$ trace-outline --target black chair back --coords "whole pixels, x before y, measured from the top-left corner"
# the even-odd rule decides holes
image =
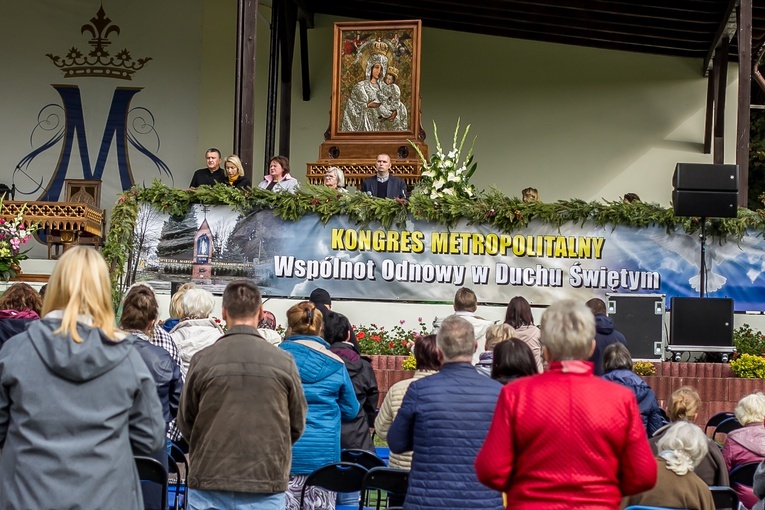
[[[408,485],[409,471],[400,469],[381,467],[375,467],[369,471],[363,479],[362,490],[362,501],[367,500],[367,493],[370,491],[381,491],[388,493],[388,502],[392,496],[395,501],[402,501],[408,489]],[[381,497],[377,497],[376,508],[379,510],[381,501]]]
[[[153,458],[140,456],[136,456],[135,460],[142,488],[145,510],[167,510],[167,505],[168,478],[167,472],[160,462]]]
[[[729,474],[729,480],[732,487],[734,483],[749,487],[753,487],[754,475],[756,470],[760,463],[761,462],[753,462],[749,463],[743,464],[732,469]]]
[[[734,417],[731,417],[724,420],[718,424],[714,431],[712,438],[719,443],[717,439],[718,434],[727,434],[734,430],[738,429],[742,427],[741,423]]]
[[[306,491],[308,487],[317,486],[335,492],[354,492],[361,491],[363,483],[364,477],[367,473],[367,469],[357,464],[345,462],[339,462],[326,465],[317,469],[308,476],[301,491],[300,504],[300,510],[302,510]]]
[[[709,486],[714,500],[716,510],[737,510],[739,507],[739,499],[737,493],[731,487],[717,486]]]
[[[387,467],[386,463],[376,455],[368,451],[359,449],[346,449],[341,451],[341,462],[348,462],[357,464],[368,470],[378,467]]]
[[[734,417],[734,413],[729,411],[722,411],[724,412],[719,412],[710,417],[705,426],[704,430],[705,434],[708,434],[708,430],[716,428],[721,422],[729,418]]]
[[[189,470],[188,461],[183,451],[175,443],[171,443],[170,453],[168,457],[169,467],[168,473],[175,475],[177,481],[173,484],[174,488],[174,495],[172,499],[169,503],[175,510],[182,510],[186,508],[187,478]]]

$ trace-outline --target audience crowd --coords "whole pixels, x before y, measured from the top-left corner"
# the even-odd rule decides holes
[[[729,471],[747,463],[760,462],[752,486],[733,484],[744,508],[765,508],[765,394],[743,396],[734,412],[740,426],[719,446],[695,424],[702,402],[693,387],[677,388],[663,412],[651,387],[635,373],[626,338],[614,328],[603,301],[560,301],[546,308],[537,327],[528,301],[518,295],[509,301],[504,320],[497,323],[477,315],[477,295],[467,287],[456,291],[452,315],[435,319],[433,333],[415,340],[412,349],[417,368],[412,378],[392,384],[377,410],[379,391],[370,359],[360,352],[351,321],[333,308],[329,293],[318,288],[279,319],[264,309],[259,288],[250,281],[232,281],[223,292],[221,321],[212,317],[213,294],[193,284],[182,285],[170,300],[169,317],[162,322],[155,292],[146,283],[131,286],[115,314],[106,263],[94,249],[76,246],[61,255],[43,297],[26,283],[12,284],[0,297],[0,508],[115,508],[145,508],[134,456],[154,457],[167,468],[169,451],[177,445],[189,454],[187,507],[193,510],[233,508],[334,510],[339,504],[358,508],[360,493],[336,493],[306,483],[311,472],[340,460],[343,448],[375,452],[374,436],[389,444],[389,467],[409,471],[409,487],[403,501],[389,501],[409,510],[448,509],[614,509],[637,505],[709,510],[716,508],[709,486],[729,486]],[[203,185],[212,180],[246,187],[239,159],[227,157],[225,171],[219,168],[220,152],[211,148],[193,184]],[[275,157],[261,187],[290,192],[296,185],[286,158]],[[334,168],[327,180],[342,187],[342,172]],[[279,320],[286,320],[285,336],[276,331]]]

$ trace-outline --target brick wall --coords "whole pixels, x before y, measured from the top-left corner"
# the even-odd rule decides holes
[[[683,386],[693,386],[698,392],[703,402],[696,423],[703,428],[709,417],[721,411],[733,411],[738,401],[745,395],[759,391],[765,391],[765,379],[741,379],[734,376],[728,364],[713,363],[655,362],[656,375],[642,378],[653,388],[661,407],[666,408],[667,402],[673,391]],[[405,356],[371,356],[380,394],[379,402],[382,402],[389,388],[398,381],[412,377],[414,372],[403,370],[402,365]]]

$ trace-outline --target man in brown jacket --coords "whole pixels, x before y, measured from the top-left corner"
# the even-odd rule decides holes
[[[291,356],[269,343],[258,334],[257,327],[261,314],[261,297],[258,287],[249,281],[234,281],[224,290],[222,315],[228,326],[228,332],[213,344],[199,352],[192,358],[179,410],[178,427],[190,445],[189,504],[194,510],[241,507],[264,509],[284,509],[284,494],[288,485],[292,446],[304,431],[307,407],[298,370]]]

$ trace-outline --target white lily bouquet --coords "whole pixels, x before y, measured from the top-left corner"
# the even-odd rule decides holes
[[[475,194],[475,188],[469,181],[477,167],[477,163],[473,162],[473,148],[475,141],[475,137],[466,156],[462,159],[462,152],[464,144],[470,129],[470,125],[467,126],[458,145],[457,141],[460,129],[460,120],[458,119],[457,126],[454,133],[452,150],[445,154],[441,146],[438,136],[436,122],[433,123],[436,151],[428,161],[416,145],[412,144],[423,162],[423,167],[419,189],[434,200],[447,195],[465,198],[472,198]]]

